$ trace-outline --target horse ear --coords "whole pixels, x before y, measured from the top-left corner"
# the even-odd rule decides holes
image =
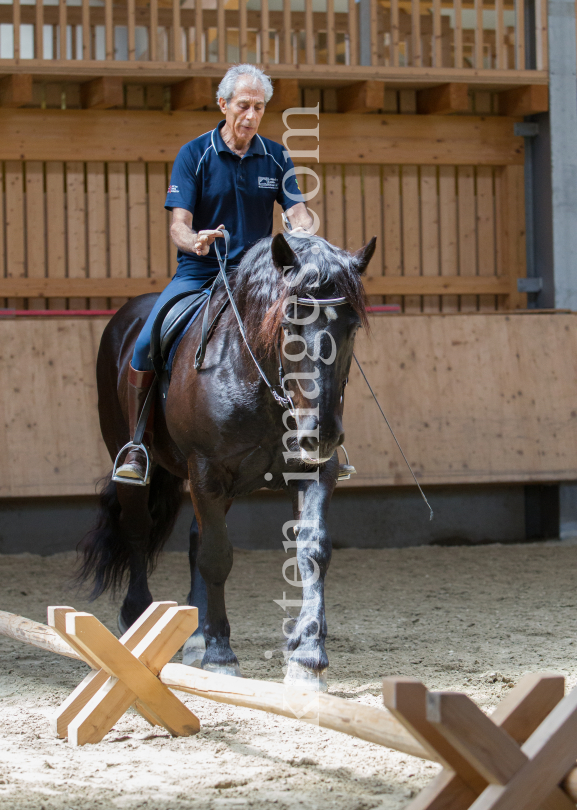
[[[293,267],[296,263],[296,257],[294,253],[282,233],[278,233],[273,237],[271,248],[273,261],[278,271],[282,274],[285,267]]]
[[[364,273],[370,261],[374,254],[376,245],[376,237],[374,236],[365,246],[357,251],[353,255],[353,265],[360,275]]]

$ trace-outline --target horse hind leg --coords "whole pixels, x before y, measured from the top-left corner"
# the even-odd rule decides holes
[[[199,544],[199,535],[198,524],[195,514],[190,529],[189,557],[191,580],[191,588],[187,600],[188,605],[198,607],[198,628],[185,643],[183,650],[183,664],[191,666],[201,667],[203,658],[206,651],[206,645],[203,633],[203,627],[206,621],[207,605],[207,588],[198,568],[197,563]]]

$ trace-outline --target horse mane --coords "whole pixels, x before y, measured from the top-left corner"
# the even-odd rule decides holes
[[[272,237],[266,237],[255,244],[244,256],[234,278],[234,297],[242,317],[250,346],[263,357],[273,354],[276,347],[283,317],[285,300],[290,296],[324,298],[345,297],[366,328],[368,324],[365,294],[360,275],[354,264],[354,256],[348,252],[332,245],[323,238],[315,236],[288,237],[287,241],[298,260],[293,268],[285,272],[284,278],[273,263],[271,247]]]

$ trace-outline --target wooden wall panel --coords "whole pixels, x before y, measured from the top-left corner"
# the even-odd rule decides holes
[[[13,278],[23,277],[26,275],[25,260],[26,253],[25,240],[24,183],[24,167],[22,161],[5,161],[5,197],[6,201],[5,214],[6,252],[6,278]],[[8,307],[23,307],[23,300],[18,298],[12,298],[8,300]]]
[[[319,188],[308,207],[319,217],[319,235],[354,251],[375,234],[378,246],[366,276],[371,303],[398,303],[406,313],[468,310],[523,307],[524,297],[516,293],[516,279],[524,274],[523,167],[510,167],[406,165],[396,166],[330,164],[313,167],[319,179],[305,174],[302,185],[307,192]],[[151,289],[132,282],[171,278],[176,268],[176,250],[169,235],[169,215],[164,208],[169,163],[80,162],[6,162],[5,174],[8,233],[7,278],[0,286],[2,296],[30,296],[27,307],[44,305],[42,295],[48,295],[50,308],[118,307],[126,297]],[[404,277],[409,286],[386,287],[383,277]],[[49,298],[67,293],[59,281],[69,279],[70,299]],[[478,285],[473,294],[462,294],[468,287],[455,287],[460,281]],[[125,287],[97,285],[97,281],[127,281]],[[437,294],[447,282],[453,285],[454,296]],[[281,228],[280,209],[277,205],[275,228]],[[94,281],[93,287],[75,282]]]
[[[87,235],[85,178],[84,174],[85,166],[83,162],[75,161],[66,163],[67,225],[67,252],[68,278],[74,279],[87,277]],[[87,305],[87,298],[70,298],[70,309],[85,309]]]
[[[105,177],[105,163],[91,161],[86,163],[87,191],[88,235],[88,274],[90,278],[107,278],[108,272],[107,203]],[[108,305],[107,299],[100,297],[90,297],[90,309],[106,309]]]
[[[165,277],[174,273],[176,267],[170,267],[168,261],[168,213],[164,208],[167,189],[167,167],[165,163],[149,163],[148,168],[148,232],[150,277]]]
[[[561,481],[574,479],[577,436],[577,314],[481,314],[372,316],[370,337],[360,333],[355,350],[397,436],[423,484]],[[0,377],[12,383],[0,389],[0,419],[5,426],[0,443],[4,461],[0,468],[0,497],[93,494],[95,482],[112,467],[99,433],[94,372],[98,344],[106,319],[68,319],[0,320]],[[346,447],[358,474],[341,486],[411,485],[411,480],[389,432],[358,371],[353,366],[347,391],[345,415]]]
[[[46,237],[45,222],[44,187],[44,167],[41,161],[31,161],[26,164],[26,273],[27,277],[44,278],[46,273],[46,258],[45,241]],[[35,298],[29,300],[29,309],[45,309],[47,299]]]
[[[574,405],[577,395],[577,314],[522,313],[511,315],[499,314],[408,316],[374,316],[370,339],[361,334],[355,351],[405,452],[422,483],[435,484],[574,480],[577,422]],[[345,411],[345,444],[358,475],[345,486],[411,484],[410,476],[380,414],[356,368],[352,368]]]
[[[172,161],[183,144],[213,128],[221,118],[220,113],[200,112],[171,112],[128,110],[67,110],[1,109],[0,114],[0,160],[93,160],[139,162]],[[496,116],[488,117],[464,116],[320,114],[320,162],[327,163],[470,165],[524,165],[523,139],[514,135],[514,124],[518,119]],[[264,116],[259,132],[280,143],[286,128],[280,114],[270,112]],[[316,123],[310,115],[300,116],[290,116],[290,125],[295,129],[312,129]],[[314,147],[311,137],[291,136],[289,144],[291,150],[309,150]]]
[[[64,164],[59,161],[47,161],[46,166],[46,183],[47,205],[46,211],[47,219],[47,241],[46,245],[48,274],[48,278],[61,279],[66,278],[66,228],[65,217]],[[51,298],[48,303],[48,309],[64,309],[66,305],[66,299]]]

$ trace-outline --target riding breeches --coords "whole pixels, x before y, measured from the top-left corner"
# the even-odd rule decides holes
[[[197,269],[182,271],[178,270],[168,285],[159,296],[144,325],[135,344],[132,360],[133,369],[141,371],[153,369],[149,354],[152,328],[157,314],[162,306],[179,293],[198,290],[207,282],[214,279],[218,273],[218,268],[201,266]]]

